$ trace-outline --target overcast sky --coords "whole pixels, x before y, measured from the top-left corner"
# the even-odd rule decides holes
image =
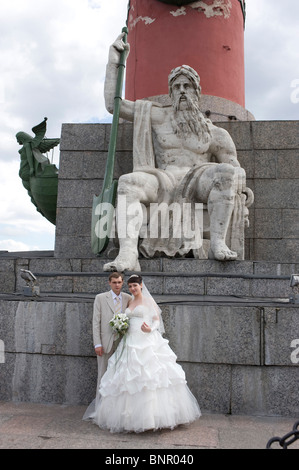
[[[18,175],[19,167],[19,147],[14,136],[20,130],[31,133],[31,128],[47,116],[48,120],[47,137],[60,137],[62,123],[81,122],[100,122],[108,118],[103,99],[103,83],[109,46],[120,32],[125,24],[128,0],[0,0],[0,162],[0,251],[54,250],[55,227],[35,211]],[[247,15],[245,37],[246,107],[259,120],[299,120],[299,0],[247,0]],[[54,161],[59,167],[59,147],[54,151]]]

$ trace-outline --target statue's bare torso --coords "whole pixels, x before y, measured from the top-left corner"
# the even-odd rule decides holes
[[[174,134],[171,122],[171,109],[163,113],[165,118],[164,121],[152,124],[152,130],[154,151],[156,159],[156,164],[158,168],[165,170],[171,173],[177,178],[181,179],[192,168],[208,162],[211,160],[210,143],[202,143],[197,136],[190,134],[186,140],[181,136]]]

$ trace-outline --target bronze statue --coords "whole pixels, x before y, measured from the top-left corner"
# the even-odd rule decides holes
[[[44,154],[59,144],[60,138],[53,138],[51,139],[45,138],[47,117],[43,122],[32,128],[32,132],[35,134],[35,138],[24,132],[17,132],[16,137],[17,141],[22,147],[19,151],[21,158],[19,175],[22,180],[23,185],[28,192],[32,202],[40,213],[48,220],[55,225],[56,221],[57,190],[58,184],[58,170],[56,166],[50,163],[49,159]]]

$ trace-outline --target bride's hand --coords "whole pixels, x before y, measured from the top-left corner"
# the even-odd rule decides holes
[[[146,333],[150,333],[151,331],[150,325],[149,327],[145,322],[144,322],[141,327],[141,330]]]

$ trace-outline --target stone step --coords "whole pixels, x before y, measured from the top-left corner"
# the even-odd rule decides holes
[[[290,276],[299,272],[299,264],[285,263],[246,261],[222,262],[213,260],[177,259],[157,258],[152,260],[140,259],[141,273],[150,291],[157,295],[192,295],[221,296],[280,298],[287,298],[291,295],[290,282]],[[103,271],[104,264],[110,261],[104,258],[58,259],[54,257],[53,252],[43,253],[39,257],[37,252],[28,257],[18,254],[14,257],[8,253],[2,257],[0,265],[0,276],[3,281],[2,293],[15,292],[20,292],[26,283],[20,276],[20,269],[28,269],[36,275],[42,292],[88,293],[95,294],[107,290],[109,273]],[[125,282],[128,277],[130,273],[125,273]]]
[[[215,296],[228,296],[258,298],[262,297],[269,298],[288,298],[291,293],[289,276],[277,276],[264,274],[220,273],[194,273],[174,272],[170,273],[156,272],[143,272],[142,275],[144,281],[152,294],[161,295],[192,295]],[[91,293],[95,294],[107,290],[108,285],[107,280],[107,273],[99,272],[62,272],[58,273],[44,272],[34,272],[37,278],[42,292],[59,292],[82,293]],[[128,291],[125,281],[124,291]],[[124,277],[126,281],[130,273]]]

